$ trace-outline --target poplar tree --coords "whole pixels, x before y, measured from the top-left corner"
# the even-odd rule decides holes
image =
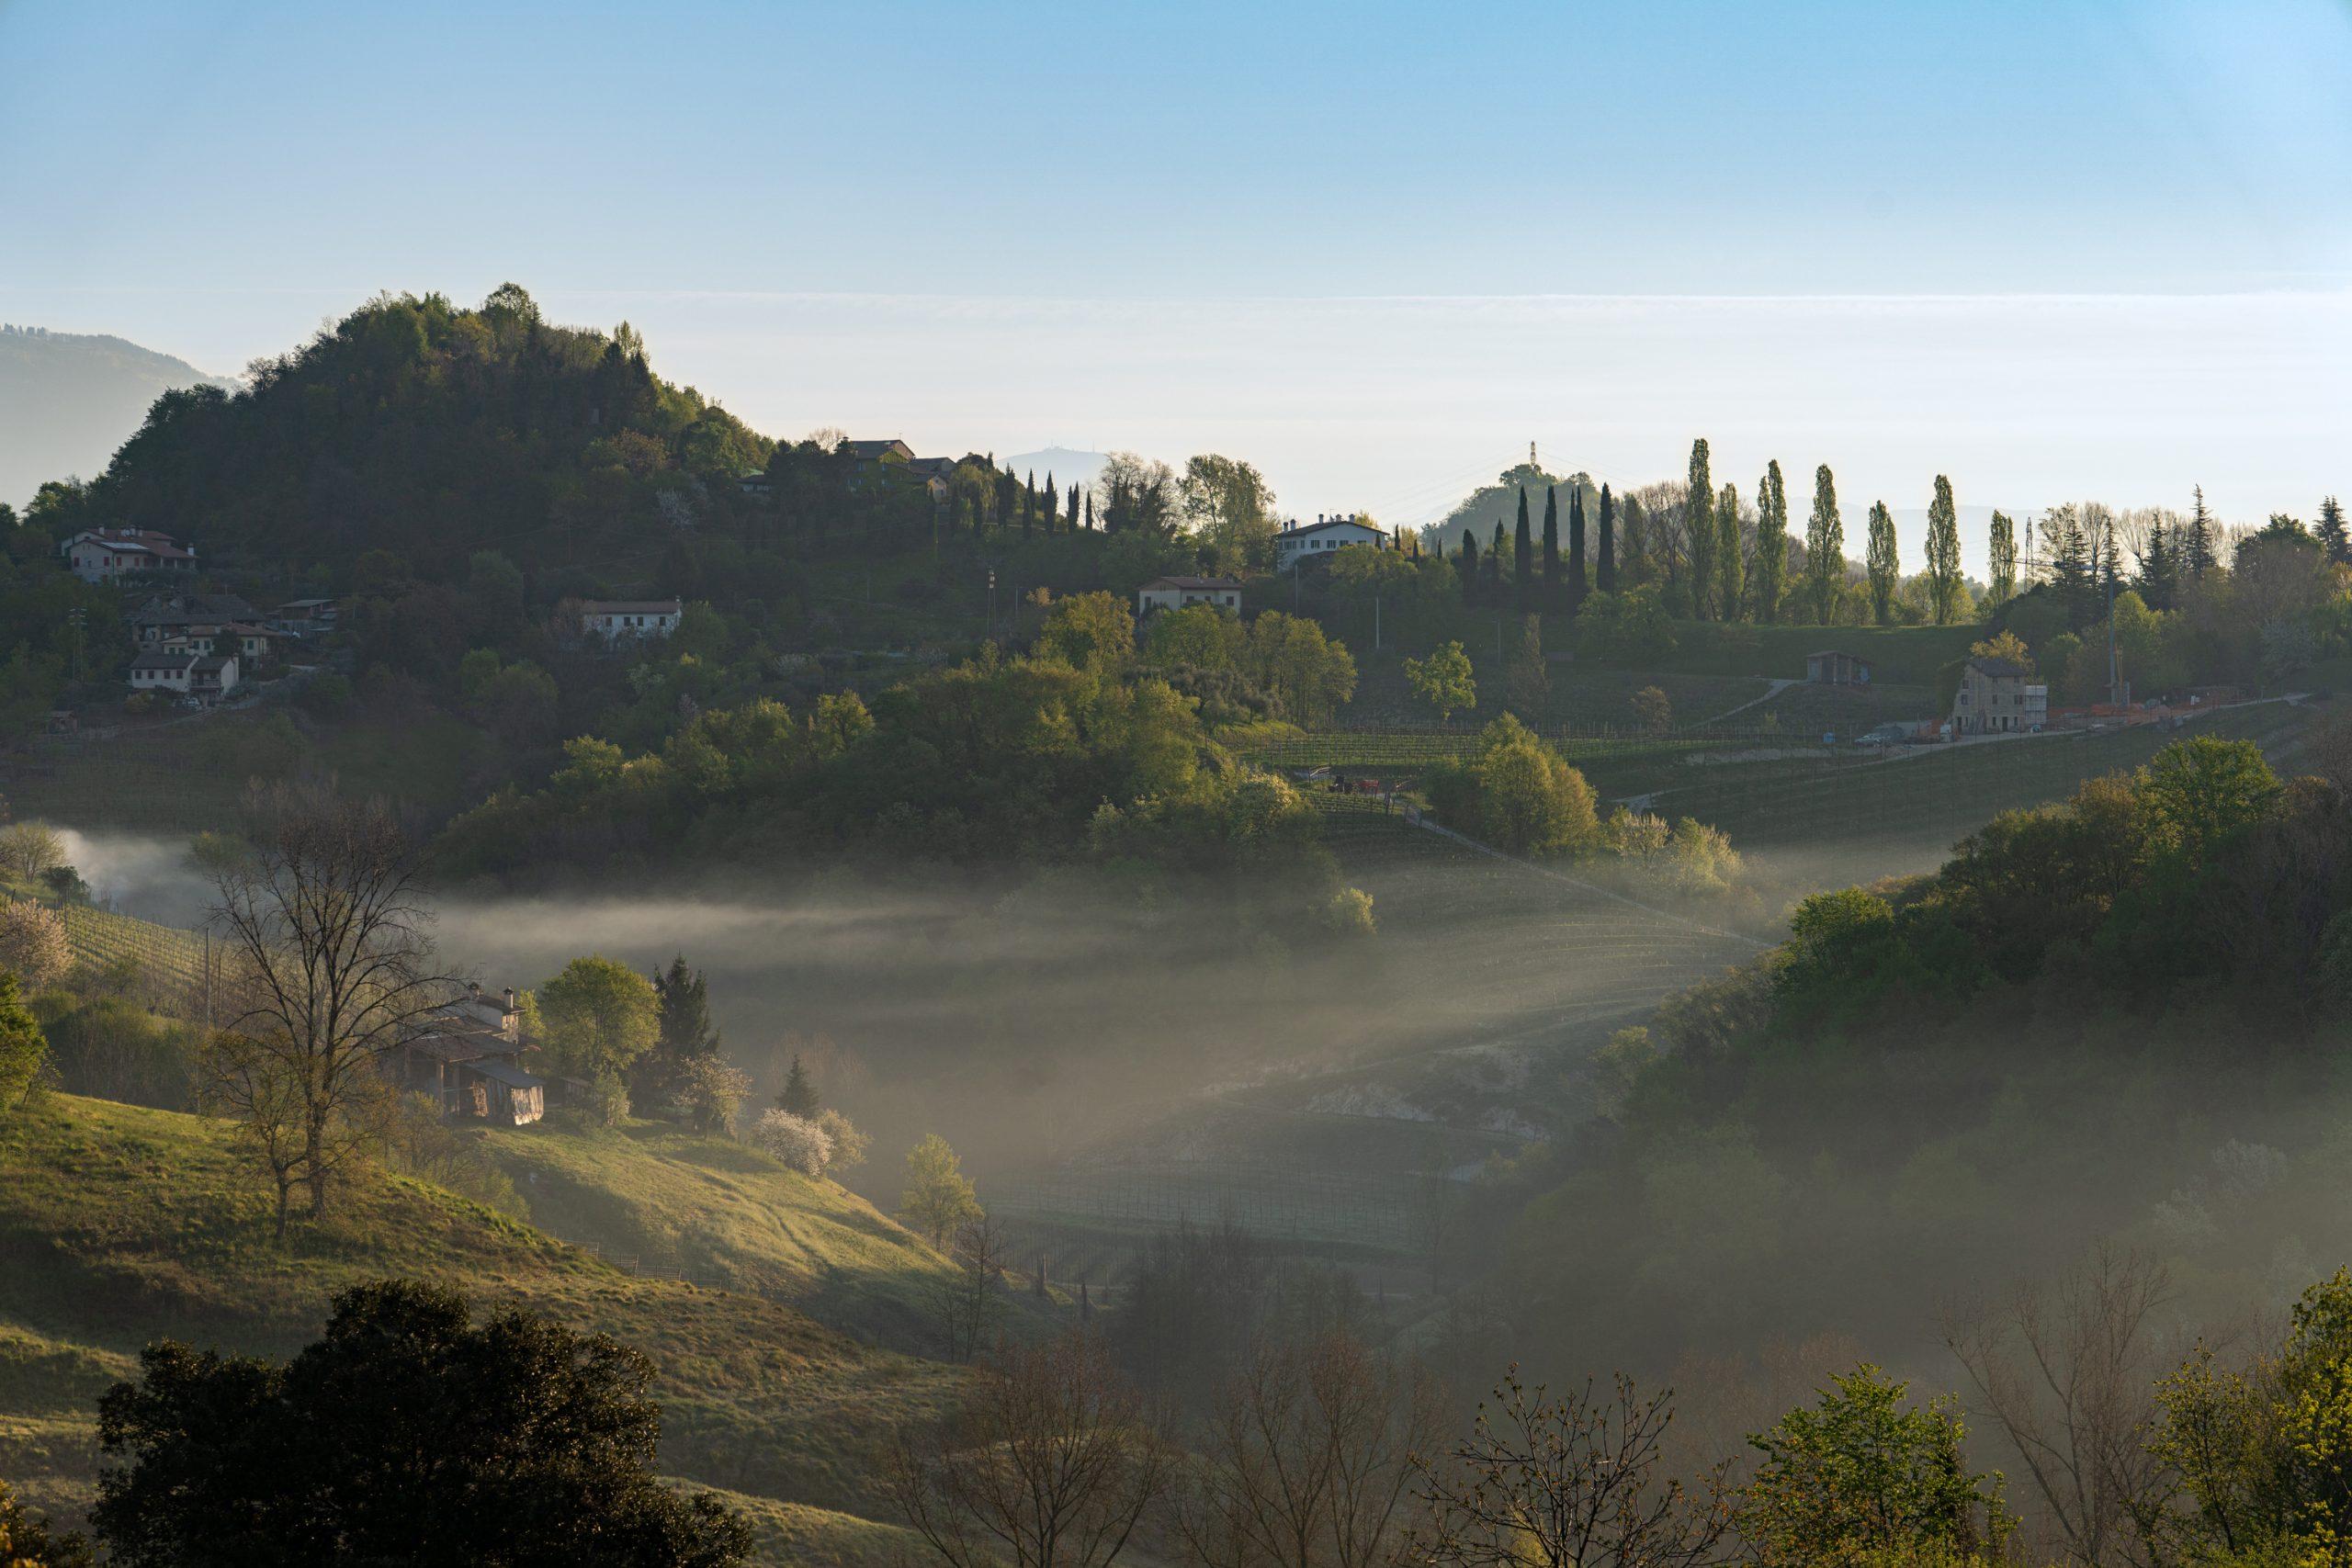
[[[1703,438],[1694,440],[1689,464],[1684,515],[1691,605],[1694,618],[1703,620],[1709,617],[1718,543],[1713,513],[1714,494],[1710,472],[1708,442]]]
[[[1586,521],[1582,501],[1582,485],[1572,484],[1569,520],[1569,537],[1567,605],[1571,615],[1580,611],[1589,589],[1586,563]]]
[[[1844,578],[1843,533],[1832,471],[1826,464],[1817,466],[1815,496],[1806,536],[1807,553],[1806,576],[1807,593],[1817,623],[1832,625],[1838,598]]]
[[[1890,511],[1883,502],[1874,502],[1869,511],[1866,555],[1866,569],[1874,622],[1883,627],[1891,622],[1893,600],[1899,578],[1898,541]]]
[[[1518,490],[1516,525],[1513,544],[1512,588],[1518,606],[1522,612],[1534,608],[1536,587],[1529,505],[1525,486],[1521,485]]]
[[[1600,592],[1613,593],[1616,588],[1615,534],[1614,505],[1611,487],[1605,482],[1601,489],[1600,501],[1599,538],[1596,586]]]
[[[1957,610],[1962,585],[1961,551],[1955,502],[1950,478],[1938,474],[1934,481],[1934,493],[1929,511],[1926,548],[1929,593],[1935,623],[1939,626],[1951,624]]]
[[[1544,608],[1552,612],[1566,607],[1567,602],[1562,581],[1562,566],[1559,547],[1556,486],[1547,486],[1543,529],[1543,564]]]
[[[1997,605],[2015,596],[2018,587],[2018,546],[2013,521],[2005,513],[1996,510],[1991,520],[1988,545],[1988,559],[1991,602]]]
[[[1720,581],[1724,621],[1736,622],[1741,618],[1745,590],[1745,570],[1738,502],[1736,486],[1727,482],[1721,489],[1715,508],[1718,536],[1718,575]]]
[[[1780,466],[1776,459],[1770,461],[1758,488],[1758,518],[1752,592],[1759,623],[1775,624],[1785,582],[1788,545],[1786,497]]]

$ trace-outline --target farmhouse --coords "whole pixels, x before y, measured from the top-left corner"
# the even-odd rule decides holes
[[[1833,650],[1807,654],[1805,680],[1809,683],[1844,685],[1869,684],[1872,677],[1872,667],[1868,661],[1855,655]]]
[[[499,997],[470,984],[465,995],[428,1016],[421,1032],[401,1048],[402,1072],[409,1088],[432,1096],[447,1115],[484,1119],[505,1125],[521,1126],[538,1121],[545,1111],[545,1079],[522,1068],[521,1058],[527,1047],[520,1033],[520,1013],[516,993],[510,987]]]
[[[306,598],[280,604],[273,618],[274,625],[283,631],[295,636],[313,635],[334,626],[337,618],[337,601],[331,598]]]
[[[1231,578],[1161,577],[1144,583],[1137,592],[1139,620],[1157,611],[1204,604],[1238,613],[1242,583]]]
[[[199,641],[205,641],[205,651],[215,651],[209,641],[229,625],[251,625],[259,619],[252,605],[239,595],[224,593],[187,593],[150,599],[127,617],[137,643],[143,649],[192,648]]]
[[[1277,570],[1292,570],[1299,562],[1321,558],[1327,552],[1359,544],[1385,549],[1395,546],[1387,531],[1357,517],[1334,514],[1327,518],[1319,515],[1316,523],[1303,525],[1292,521],[1274,536]]]
[[[183,548],[171,536],[151,530],[98,528],[77,532],[59,547],[72,571],[85,581],[97,582],[133,574],[163,572],[193,572],[197,561],[193,548]]]
[[[2031,731],[2042,728],[2048,721],[2048,685],[2033,682],[2031,670],[2007,660],[1976,656],[1964,665],[1951,720],[1954,734],[1982,734]]]
[[[209,702],[217,701],[236,686],[239,679],[238,660],[233,655],[215,655],[183,647],[141,651],[130,664],[128,681],[133,692],[164,691]]]
[[[665,637],[676,629],[682,615],[682,602],[675,598],[661,601],[584,601],[581,606],[581,625],[583,634],[598,637],[609,644],[630,638]]]

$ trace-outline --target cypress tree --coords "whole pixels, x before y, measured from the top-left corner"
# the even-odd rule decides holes
[[[1523,612],[1534,607],[1536,586],[1529,506],[1525,485],[1518,488],[1516,524],[1513,545],[1513,589],[1518,606]]]
[[[1547,486],[1543,531],[1543,573],[1544,609],[1556,611],[1570,604],[1563,585],[1559,544],[1556,486]]]
[[[1693,618],[1703,620],[1709,618],[1714,582],[1714,568],[1719,541],[1714,518],[1714,492],[1711,476],[1708,443],[1703,437],[1694,441],[1690,458],[1684,510],[1685,541],[1690,575],[1690,593]]]
[[[1890,511],[1883,501],[1873,502],[1869,512],[1865,565],[1874,622],[1882,627],[1892,620],[1892,602],[1899,578],[1898,541]]]
[[[1758,489],[1758,515],[1753,591],[1758,622],[1776,625],[1780,601],[1785,586],[1788,551],[1788,516],[1784,484],[1780,466],[1775,458],[1770,462]]]
[[[1716,559],[1724,622],[1736,622],[1740,620],[1744,596],[1744,565],[1738,502],[1735,485],[1724,484],[1717,499],[1718,556]]]
[[[1091,485],[1085,491],[1084,528],[1091,533],[1096,529],[1096,512]]]
[[[1616,588],[1615,528],[1614,506],[1611,487],[1605,482],[1601,488],[1600,502],[1599,553],[1595,584],[1600,592],[1614,593]]]
[[[1831,469],[1825,464],[1817,466],[1815,492],[1807,529],[1806,587],[1816,621],[1824,626],[1833,624],[1838,594],[1843,585],[1845,568],[1842,525]]]
[[[1045,488],[1042,514],[1046,534],[1054,534],[1059,509],[1057,489],[1053,475],[1049,469]]]
[[[2204,501],[2200,484],[2194,489],[2194,505],[2187,545],[2185,564],[2190,579],[2200,578],[2216,565],[2216,526]]]
[[[1506,541],[1503,523],[1498,518],[1494,526],[1490,546],[1486,554],[1483,565],[1485,600],[1490,604],[1500,608],[1505,603],[1508,590],[1504,580],[1502,564]]]
[[[1021,517],[1023,533],[1026,535],[1033,531],[1037,507],[1038,496],[1033,469],[1026,476],[1023,487]]]
[[[1572,485],[1569,521],[1569,547],[1567,589],[1567,605],[1572,614],[1580,610],[1588,592],[1588,579],[1586,568],[1586,521],[1582,501],[1582,483]]]
[[[1079,487],[1074,482],[1066,494],[1066,516],[1065,532],[1076,533],[1080,526],[1080,499]]]
[[[1457,559],[1457,566],[1464,604],[1477,604],[1481,585],[1476,545],[1473,533],[1465,528],[1463,535]]]
[[[1937,475],[1934,481],[1934,492],[1929,512],[1926,547],[1928,586],[1935,625],[1950,625],[1956,612],[1962,583],[1960,538],[1952,488],[1948,476]]]

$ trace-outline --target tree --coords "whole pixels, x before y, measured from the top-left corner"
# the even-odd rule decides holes
[[[1772,459],[1758,487],[1758,515],[1753,591],[1758,622],[1768,625],[1777,624],[1780,602],[1786,581],[1788,548],[1788,516],[1783,478],[1777,459]]]
[[[1694,618],[1708,619],[1713,605],[1715,569],[1719,552],[1719,537],[1714,516],[1714,494],[1710,471],[1708,444],[1702,437],[1693,442],[1689,466],[1683,515],[1690,596]]]
[[[1441,726],[1449,722],[1453,712],[1475,709],[1477,701],[1472,664],[1459,640],[1450,642],[1421,660],[1408,659],[1403,662],[1408,682],[1417,697],[1436,710]]]
[[[959,1158],[942,1136],[932,1133],[910,1150],[906,1162],[907,1175],[898,1211],[900,1218],[939,1247],[957,1227],[983,1216],[972,1182],[961,1173]]]
[[[662,1412],[648,1394],[656,1371],[646,1356],[602,1335],[582,1336],[539,1314],[514,1311],[475,1325],[461,1296],[415,1281],[390,1280],[356,1286],[335,1295],[325,1335],[284,1366],[164,1341],[141,1352],[140,1379],[114,1386],[99,1401],[99,1446],[109,1461],[91,1517],[112,1562],[127,1568],[193,1568],[232,1563],[261,1568],[329,1562],[493,1562],[528,1568],[717,1568],[749,1562],[750,1527],[711,1493],[678,1494],[654,1470]]]
[[[1437,1461],[1422,1461],[1423,1490],[1431,1520],[1413,1559],[1451,1568],[1581,1568],[1606,1563],[1626,1568],[1693,1568],[1714,1561],[1733,1521],[1724,1461],[1701,1472],[1688,1490],[1668,1462],[1665,1442],[1674,1419],[1670,1391],[1645,1396],[1622,1374],[1605,1395],[1589,1383],[1556,1401],[1521,1383],[1514,1366],[1478,1413],[1472,1433]]]
[[[1133,452],[1113,452],[1107,457],[1095,484],[1104,494],[1102,517],[1105,532],[1136,532],[1151,538],[1172,538],[1181,514],[1178,479],[1167,463],[1143,458]]]
[[[1906,1384],[1891,1380],[1866,1362],[1850,1373],[1836,1376],[1815,1407],[1792,1410],[1749,1441],[1764,1457],[1742,1497],[1738,1523],[1741,1537],[1758,1562],[1772,1565],[1848,1561],[1861,1553],[1940,1549],[1957,1557],[1994,1559],[2014,1523],[2004,1511],[2000,1479],[1968,1472],[1962,1450],[1964,1429],[1948,1395],[1905,1409]]]
[[[1199,1463],[1178,1473],[1170,1513],[1192,1562],[1212,1568],[1387,1568],[1404,1562],[1415,1507],[1413,1456],[1433,1450],[1442,1434],[1433,1392],[1423,1378],[1407,1373],[1343,1330],[1330,1329],[1308,1338],[1261,1341],[1222,1393],[1198,1443]]]
[[[660,1000],[653,983],[624,964],[597,954],[572,959],[560,973],[536,989],[537,1006],[557,1063],[571,1074],[594,1080],[620,1081],[660,1038]]]
[[[1466,531],[1462,537],[1457,558],[1464,604],[1476,604],[1481,596],[1482,580],[1480,576],[1477,547],[1474,536]]]
[[[2323,499],[2314,533],[2322,544],[2328,561],[2335,565],[2352,566],[2352,534],[2347,534],[2344,509],[2335,496],[2330,495]]]
[[[733,1135],[739,1113],[751,1090],[751,1076],[714,1051],[686,1058],[672,1090],[688,1111],[696,1131]]]
[[[1487,728],[1486,747],[1476,767],[1481,835],[1495,847],[1515,853],[1544,854],[1574,851],[1589,843],[1599,829],[1593,791],[1582,775],[1516,722],[1506,719]]]
[[[1739,504],[1735,485],[1727,483],[1721,488],[1715,505],[1718,543],[1716,565],[1722,604],[1722,619],[1728,624],[1741,619],[1745,599],[1745,569]]]
[[[1135,649],[1135,619],[1125,600],[1103,590],[1064,597],[1054,605],[1036,638],[1036,650],[1042,655],[1061,660],[1075,669],[1114,673],[1132,660]]]
[[[1572,602],[1563,579],[1556,486],[1546,486],[1542,541],[1542,607],[1552,612],[1570,608]]]
[[[39,821],[23,821],[0,829],[0,871],[29,882],[38,880],[51,869],[67,863],[63,840],[58,831]]]
[[[1962,584],[1961,550],[1956,509],[1951,485],[1948,476],[1935,476],[1934,492],[1929,510],[1926,550],[1928,590],[1935,625],[1948,625],[1953,618],[1959,604]]]
[[[775,1107],[763,1112],[752,1128],[752,1142],[786,1166],[813,1179],[824,1176],[838,1153],[831,1134],[820,1122],[786,1110]]]
[[[947,1359],[969,1363],[993,1337],[991,1330],[1003,1306],[1004,1239],[994,1220],[983,1213],[956,1225],[947,1248],[951,1269],[933,1279],[928,1294]]]
[[[2200,485],[2194,487],[2193,511],[2188,526],[2188,537],[2185,545],[2183,567],[2189,581],[2199,580],[2218,564],[2217,544],[2218,525],[2207,508]]]
[[[12,973],[28,991],[46,990],[62,979],[73,965],[74,956],[63,917],[57,911],[28,900],[0,900],[0,972]]]
[[[775,1099],[776,1107],[797,1117],[814,1119],[821,1109],[820,1098],[799,1054],[795,1052],[785,1082]]]
[[[1629,703],[1635,724],[1645,734],[1662,735],[1670,730],[1672,723],[1671,705],[1666,693],[1655,684],[1644,686],[1632,694]]]
[[[1991,518],[1988,541],[1989,600],[1995,607],[2016,596],[2018,584],[2018,546],[2013,520],[2005,513],[1996,510]]]
[[[1817,466],[1815,495],[1807,527],[1805,572],[1807,598],[1815,621],[1824,626],[1834,623],[1836,604],[1846,577],[1842,525],[1831,470],[1826,464]]]
[[[1272,566],[1276,525],[1272,510],[1274,497],[1260,471],[1247,462],[1212,454],[1193,457],[1188,463],[1179,489],[1187,526],[1201,542],[1203,552],[1217,570],[1236,573]]]
[[[308,1187],[312,1217],[323,1215],[333,1178],[368,1142],[361,1113],[382,1095],[379,1061],[416,1037],[456,987],[432,968],[421,858],[396,818],[380,803],[345,802],[311,791],[281,789],[257,796],[251,850],[215,873],[213,917],[227,937],[229,1017],[216,1040],[213,1082],[220,1101],[273,1144],[281,1136],[253,1121],[291,1112],[296,1118],[293,1173]]]
[[[1537,608],[1538,585],[1534,567],[1529,508],[1524,486],[1518,491],[1516,521],[1513,540],[1513,588],[1517,605],[1523,612]]]
[[[1117,1560],[1167,1483],[1170,1457],[1136,1393],[1118,1376],[1098,1337],[1072,1331],[1037,1347],[1002,1344],[951,1418],[933,1427],[902,1429],[883,1465],[882,1487],[933,1553],[954,1568],[1102,1568]]]
[[[676,954],[670,967],[652,977],[657,1010],[656,1043],[634,1065],[633,1080],[639,1099],[650,1102],[679,1089],[697,1062],[718,1056],[721,1038],[710,1021],[707,975],[688,968],[682,954]],[[705,1087],[715,1087],[724,1080],[713,1079]]]
[[[1549,696],[1549,675],[1542,641],[1542,617],[1531,612],[1521,616],[1521,635],[1506,671],[1506,692],[1509,706],[1526,719],[1540,720]]]
[[[1614,593],[1617,583],[1615,522],[1615,509],[1611,487],[1603,483],[1600,502],[1598,560],[1594,586],[1599,592]]]
[[[51,1535],[47,1521],[17,1500],[5,1482],[0,1482],[0,1568],[96,1568],[87,1540],[76,1534]]]
[[[1891,622],[1893,602],[1900,575],[1897,538],[1891,513],[1883,502],[1876,502],[1870,510],[1868,523],[1866,570],[1874,623],[1884,626]]]
[[[1293,722],[1311,728],[1329,724],[1340,705],[1353,694],[1357,678],[1354,660],[1344,644],[1329,637],[1316,619],[1267,610],[1251,622],[1246,654],[1250,676],[1280,700]]]
[[[2049,556],[2048,570],[2052,588],[2067,614],[2069,628],[2080,631],[2098,619],[2098,595],[2092,543],[2077,506],[2069,502],[2045,514],[2041,526]]]
[[[1566,606],[1571,615],[1580,611],[1590,588],[1587,569],[1587,529],[1582,482],[1572,483],[1569,519],[1569,545]]]
[[[2192,863],[2200,863],[2208,850],[2239,829],[2270,815],[2282,797],[2283,786],[2256,742],[2202,736],[2169,743],[2134,774],[2134,795],[2147,815],[2156,843],[2183,852]]]
[[[2059,1282],[2054,1292],[2022,1284],[1996,1307],[1945,1316],[1944,1341],[1970,1375],[1980,1404],[2014,1447],[2075,1562],[2096,1567],[2118,1561],[2128,1544],[2149,1545],[2148,1529],[2168,1491],[2165,1468],[2149,1446],[2157,1413],[2148,1362],[2155,1316],[2174,1299],[2169,1277],[2163,1265],[2101,1247],[2093,1258]]]
[[[23,1003],[15,975],[0,971],[0,1112],[11,1111],[22,1101],[48,1057],[47,1041],[37,1019]]]

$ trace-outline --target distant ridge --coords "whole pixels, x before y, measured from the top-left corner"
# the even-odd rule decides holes
[[[1000,460],[1008,470],[1023,477],[1034,470],[1041,484],[1050,472],[1058,489],[1066,492],[1074,479],[1081,489],[1094,484],[1108,455],[1056,446],[1005,457]]]
[[[93,477],[104,469],[117,448],[139,428],[154,399],[165,390],[200,384],[234,388],[234,381],[207,374],[175,357],[108,335],[75,334],[11,324],[0,326],[0,502],[21,507],[44,481],[73,476]]]

